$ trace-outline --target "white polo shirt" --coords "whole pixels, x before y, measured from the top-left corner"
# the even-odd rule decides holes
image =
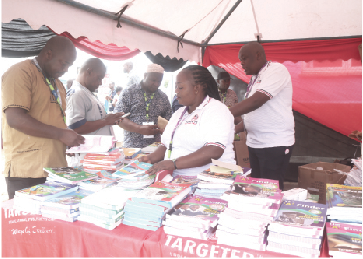
[[[292,111],[292,88],[291,77],[285,66],[279,63],[273,62],[268,62],[266,66],[260,71],[256,80],[256,75],[252,76],[251,81],[255,83],[251,86],[251,90],[248,97],[251,97],[254,93],[259,92],[263,93],[271,98],[266,103],[256,110],[242,116],[247,132],[247,146],[254,148],[264,148],[282,146],[289,146],[293,145],[295,141],[294,132],[294,119]]]
[[[179,126],[175,131],[173,141],[171,157],[168,159],[168,152],[169,144],[171,139],[172,133],[185,109],[185,107],[182,107],[175,112],[172,116],[166,127],[161,139],[162,144],[167,148],[164,159],[166,160],[173,159],[191,154],[204,146],[212,145],[220,147],[224,149],[224,153],[219,160],[230,163],[236,164],[235,159],[235,153],[233,149],[234,131],[235,133],[234,117],[226,106],[219,101],[207,96],[200,106],[197,107],[196,110],[191,113],[185,112],[182,118]],[[173,176],[180,175],[194,176],[209,168],[211,164],[208,164],[204,166],[185,169],[174,170]]]

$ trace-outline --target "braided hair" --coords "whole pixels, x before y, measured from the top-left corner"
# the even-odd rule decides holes
[[[203,90],[206,94],[207,95],[217,100],[221,101],[220,96],[218,91],[218,87],[216,82],[212,75],[207,68],[197,65],[189,65],[189,66],[183,69],[184,70],[190,71],[192,73],[193,79],[195,84],[199,84],[201,85]]]

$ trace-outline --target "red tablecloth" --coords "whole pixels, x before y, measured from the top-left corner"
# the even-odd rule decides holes
[[[155,231],[150,231],[128,226],[122,224],[112,231],[101,228],[89,223],[78,221],[73,223],[45,218],[39,215],[35,215],[19,211],[12,209],[13,200],[2,203],[2,256],[5,257],[179,257],[183,256],[190,257],[294,257],[294,256],[270,252],[262,252],[244,248],[239,248],[222,245],[218,245],[215,241],[206,241],[190,238],[184,238],[165,234],[163,227]],[[323,246],[321,256],[327,256],[328,252],[326,238],[324,238]]]

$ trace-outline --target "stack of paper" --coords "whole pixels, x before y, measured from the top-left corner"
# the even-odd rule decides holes
[[[161,225],[165,214],[187,196],[191,192],[190,184],[173,184],[159,181],[140,191],[137,195],[126,202],[125,209],[125,214],[123,224],[137,227],[149,230],[157,230]]]
[[[347,186],[343,185],[335,184],[326,184],[326,197],[328,209],[327,218],[333,221],[344,223],[355,223],[362,224],[362,187]]]
[[[329,253],[333,258],[337,257],[342,258],[362,258],[362,225],[351,224],[347,224],[334,222],[327,222],[326,225],[326,229],[329,249]]]
[[[133,190],[128,190],[114,186],[110,186],[112,187],[105,188],[81,200],[80,207],[80,215],[77,220],[88,222],[109,230],[111,230],[118,226],[122,221],[124,213],[124,206],[127,199],[135,195],[136,195],[137,191]]]
[[[361,157],[358,159],[352,159],[353,164],[354,162],[354,167],[351,169],[349,173],[347,173],[347,177],[345,181],[344,180],[344,185],[360,187],[362,186],[362,161]]]
[[[197,175],[197,177],[200,181],[197,186],[195,194],[210,198],[220,198],[224,192],[230,190],[231,186],[236,176],[243,173],[242,167],[232,164],[224,163],[220,161],[216,160],[211,161],[216,165],[213,165],[208,169]]]
[[[69,153],[107,153],[110,149],[114,147],[115,143],[115,138],[111,135],[81,135],[85,138],[85,142],[79,146],[76,146],[72,147],[65,152]]]
[[[140,162],[137,160],[133,160],[127,165],[119,169],[119,170],[112,174],[113,178],[118,178],[118,186],[120,187],[134,189],[140,189],[144,188],[148,186],[154,182],[155,175],[150,175],[146,174],[146,171],[153,165],[148,163]]]
[[[95,173],[102,170],[115,171],[122,167],[125,159],[125,154],[124,156],[123,152],[118,149],[114,149],[109,152],[103,153],[87,153],[83,160],[83,168],[88,172],[93,172]]]
[[[268,244],[266,250],[304,257],[319,257],[323,232],[326,221],[326,215],[327,205],[300,201],[287,200],[282,203],[278,212],[273,222],[268,227],[269,232],[268,239]]]
[[[107,171],[103,170],[97,173],[97,178],[95,179],[90,180],[81,182],[79,185],[80,188],[85,190],[98,191],[104,188],[118,183],[119,178],[117,178],[113,177],[111,173]]]
[[[74,184],[69,184],[58,182],[46,182],[46,183],[33,186],[29,188],[25,188],[15,192],[14,201],[14,208],[19,210],[29,212],[35,214],[41,214],[41,202],[63,195],[64,195],[77,190],[78,186]]]
[[[218,216],[227,206],[227,202],[221,199],[207,198],[202,196],[194,195],[186,198],[173,209],[166,214],[166,218],[163,222],[165,233],[178,236],[195,238],[199,239],[206,240],[212,235],[214,234],[218,220]]]
[[[94,192],[90,191],[82,190],[78,190],[67,194],[59,196],[59,197],[44,201],[41,205],[41,210],[42,216],[50,218],[60,219],[65,221],[72,222],[76,221],[79,215],[79,205],[81,200]]]
[[[47,181],[54,181],[67,183],[72,184],[77,184],[83,181],[85,181],[98,178],[97,177],[97,175],[78,169],[71,167],[59,167],[55,168],[43,168],[48,174]]]
[[[239,247],[244,247],[264,251],[266,247],[266,226],[272,221],[277,212],[283,196],[279,188],[278,181],[272,180],[247,177],[238,174],[232,186],[232,190],[224,193],[221,198],[228,201],[228,207],[220,216],[218,223],[216,235],[218,244],[224,244]]]

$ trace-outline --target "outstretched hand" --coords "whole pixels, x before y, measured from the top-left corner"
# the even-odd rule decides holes
[[[59,139],[62,142],[67,146],[71,147],[76,146],[80,146],[78,145],[84,144],[85,139],[84,138],[84,137],[78,134],[74,131],[70,129],[63,129],[61,133],[61,135]]]
[[[160,171],[163,170],[171,170],[171,171],[175,170],[175,168],[174,164],[172,160],[163,160],[163,161],[156,163],[149,169],[145,172],[150,175],[151,175],[155,174]]]
[[[124,119],[121,117],[125,114],[122,112],[118,112],[120,113],[110,114],[106,115],[106,117],[104,119],[106,123],[106,125],[113,125],[117,124]]]
[[[159,129],[157,125],[140,125],[139,132],[142,135],[154,135],[161,134],[161,130]]]

